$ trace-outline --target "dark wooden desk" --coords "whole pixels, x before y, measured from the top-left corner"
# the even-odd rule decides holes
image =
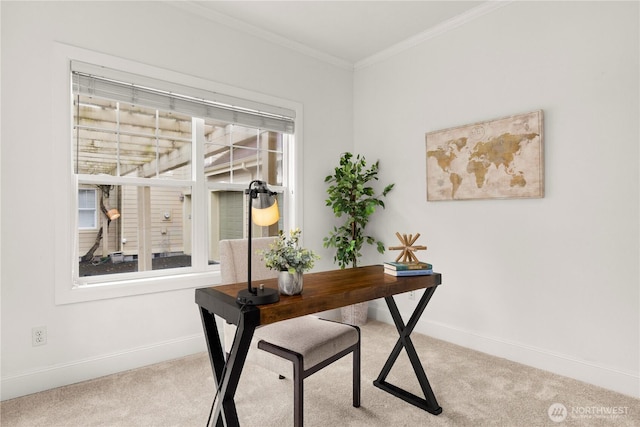
[[[443,411],[437,402],[411,340],[410,335],[436,289],[441,283],[441,276],[438,272],[427,276],[398,277],[385,274],[382,266],[362,267],[305,274],[303,294],[295,296],[282,295],[279,302],[260,306],[241,306],[235,301],[238,291],[247,287],[246,282],[199,289],[195,293],[195,301],[199,305],[211,363],[219,393],[213,416],[217,427],[223,427],[223,416],[227,426],[239,426],[235,404],[233,399],[254,331],[257,326],[337,308],[361,302],[384,298],[390,311],[399,334],[398,341],[373,385],[437,416]],[[406,351],[425,397],[421,398],[385,381],[403,347]],[[393,295],[419,289],[426,289],[406,326],[394,301]],[[215,314],[238,326],[234,342],[226,362],[215,319]],[[266,287],[277,288],[277,279],[254,281],[253,287],[263,283]]]

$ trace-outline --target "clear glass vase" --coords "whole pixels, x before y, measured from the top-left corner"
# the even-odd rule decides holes
[[[278,278],[278,285],[280,293],[286,295],[296,295],[302,293],[303,287],[303,273],[298,272],[292,273],[287,272],[289,271],[280,271]]]

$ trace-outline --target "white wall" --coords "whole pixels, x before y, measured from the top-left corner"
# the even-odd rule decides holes
[[[389,245],[395,241],[394,232],[423,234],[418,243],[429,246],[421,256],[443,274],[443,285],[436,293],[416,330],[457,343],[639,397],[639,345],[639,133],[639,10],[637,2],[514,2],[487,15],[375,63],[355,70],[355,148],[370,160],[381,159],[381,183],[396,182],[396,188],[389,195],[386,210],[375,219],[373,231]],[[536,110],[545,110],[545,165],[546,195],[543,199],[426,202],[425,132]],[[381,303],[375,303],[373,311],[381,318],[387,318]],[[410,302],[404,299],[401,306],[408,311]]]
[[[54,43],[61,43],[297,102],[304,105],[304,184],[300,194],[313,194],[329,170],[324,170],[340,152],[352,146],[353,73],[237,32],[161,2],[4,2],[0,2],[2,25],[2,168],[2,283],[2,400],[206,349],[193,290],[188,290],[64,305],[55,305],[53,279],[56,271],[66,266],[55,264],[54,252],[72,249],[55,246],[55,225],[47,216],[64,190],[51,185],[52,153],[60,148],[52,145],[54,92]],[[304,222],[315,225],[305,231],[305,243],[313,248],[321,249],[323,230],[328,229],[329,218],[308,215]],[[46,325],[48,333],[47,346],[31,347],[31,328]],[[315,212],[324,209],[323,198],[307,197],[304,201],[303,212]]]
[[[54,272],[62,267],[46,254],[69,249],[54,247],[54,225],[41,219],[63,190],[50,185],[52,143],[52,50],[55,41],[302,103],[304,107],[304,154],[303,179],[305,244],[323,255],[317,269],[333,268],[331,252],[322,247],[322,238],[334,221],[324,203],[324,176],[330,173],[341,152],[355,148],[372,160],[381,158],[381,183],[396,182],[385,211],[375,219],[373,232],[391,246],[395,232],[422,233],[421,243],[428,244],[427,258],[444,274],[444,284],[436,293],[417,330],[478,349],[639,396],[638,193],[638,4],[634,3],[516,2],[389,58],[352,73],[234,31],[162,3],[140,2],[1,2],[2,143],[1,184],[2,399],[4,399],[205,349],[192,290],[57,306],[54,302]],[[544,199],[426,203],[424,132],[536,109],[546,111],[546,195]],[[31,328],[42,324],[48,327],[49,344],[31,347]],[[380,262],[390,256],[368,251],[364,262]],[[386,320],[386,310],[377,301],[371,310]],[[399,304],[408,315],[411,303],[402,297]]]

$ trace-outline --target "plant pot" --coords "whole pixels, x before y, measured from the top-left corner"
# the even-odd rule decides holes
[[[345,323],[358,326],[366,324],[368,315],[368,302],[363,302],[348,306],[346,306],[341,308],[341,319],[343,323]]]
[[[278,277],[278,285],[280,293],[286,295],[296,295],[302,293],[303,287],[303,273],[298,272],[292,273],[287,272],[289,271],[280,271]]]

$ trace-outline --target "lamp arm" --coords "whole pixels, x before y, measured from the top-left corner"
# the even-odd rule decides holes
[[[251,191],[251,185],[257,181],[252,181],[249,187],[248,191],[249,197],[248,202],[249,206],[248,215],[248,243],[248,252],[247,275],[247,289],[251,294],[256,295],[257,291],[252,288],[251,276],[252,258],[252,213],[253,207],[252,198],[258,197],[252,189]]]

